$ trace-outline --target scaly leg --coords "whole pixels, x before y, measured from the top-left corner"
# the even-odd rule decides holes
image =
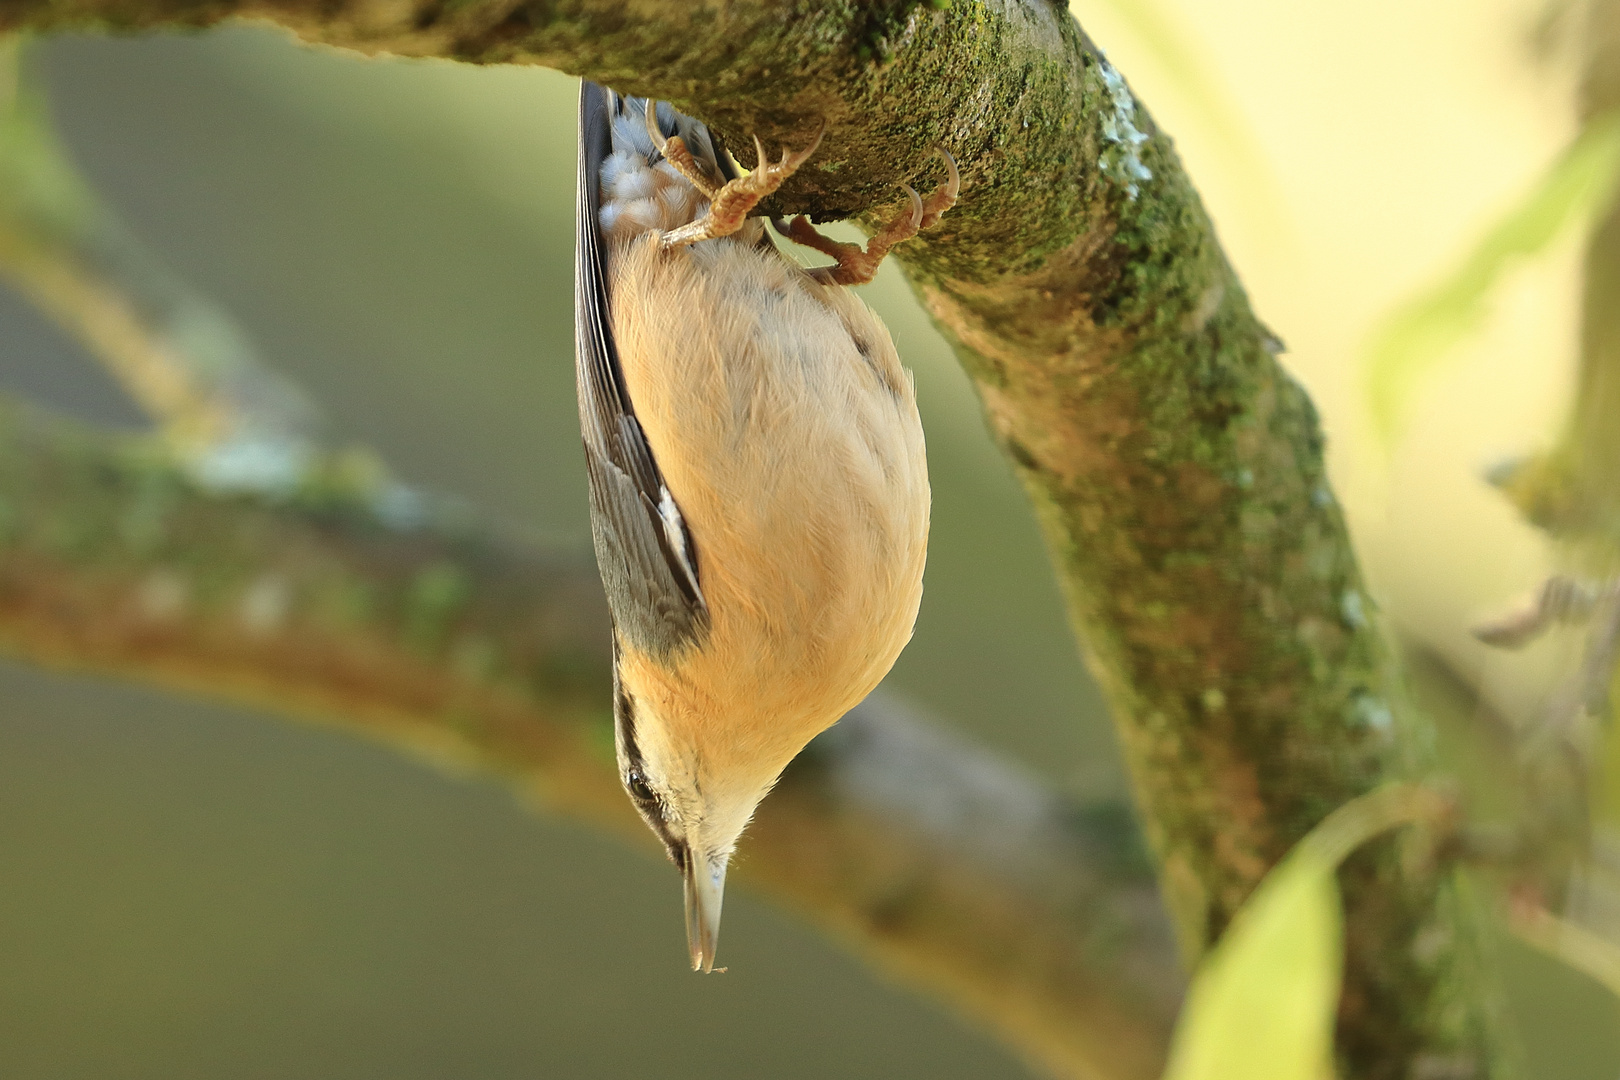
[[[870,283],[886,254],[897,244],[936,224],[955,203],[960,189],[960,174],[954,158],[943,150],[939,150],[947,165],[947,180],[924,201],[909,185],[901,185],[908,195],[912,205],[870,238],[864,248],[860,244],[838,242],[824,236],[803,216],[796,217],[783,231],[789,239],[834,258],[837,262],[831,266],[812,268],[809,273],[825,285],[856,285]]]
[[[805,216],[798,216],[787,226],[786,235],[792,241],[820,252],[836,260],[835,265],[808,269],[809,274],[824,284],[837,285],[865,284],[873,280],[878,267],[894,245],[917,234],[925,212],[923,199],[908,185],[900,185],[910,198],[910,207],[869,239],[864,248],[861,244],[834,241],[820,233]]]
[[[742,226],[747,215],[761,199],[773,193],[806,162],[819,146],[824,128],[808,147],[796,153],[785,151],[780,162],[770,162],[759,139],[755,138],[758,163],[753,171],[726,184],[712,194],[708,212],[703,218],[662,234],[660,245],[666,249],[733,234]],[[666,149],[680,142],[680,151],[685,152],[684,142],[673,136],[665,142]],[[665,150],[665,154],[676,168],[686,174],[680,163]]]

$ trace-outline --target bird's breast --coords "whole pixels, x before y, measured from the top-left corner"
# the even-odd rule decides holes
[[[925,453],[912,385],[882,324],[852,292],[818,284],[772,249],[724,239],[666,252],[648,237],[616,246],[610,265],[613,328],[629,395],[657,462],[690,530],[713,627],[709,638],[667,676],[661,712],[690,713],[687,723],[704,723],[746,701],[797,748],[865,696],[888,670],[910,636],[920,600],[929,511]]]

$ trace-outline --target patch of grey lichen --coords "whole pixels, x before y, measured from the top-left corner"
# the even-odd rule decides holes
[[[1140,150],[1150,137],[1137,126],[1137,108],[1135,100],[1122,75],[1104,57],[1100,65],[1100,74],[1108,95],[1108,105],[1102,113],[1102,134],[1105,145],[1099,161],[1101,171],[1123,187],[1129,198],[1135,199],[1139,193],[1139,185],[1153,178],[1153,172],[1141,161]]]

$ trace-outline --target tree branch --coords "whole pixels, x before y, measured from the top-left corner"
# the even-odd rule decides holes
[[[1273,360],[1280,347],[1256,318],[1168,141],[1062,6],[1042,0],[847,5],[807,0],[665,4],[583,0],[561,7],[541,0],[13,0],[0,13],[0,26],[129,28],[209,24],[235,15],[271,19],[308,39],[368,51],[548,65],[671,102],[709,122],[736,148],[754,131],[772,145],[799,145],[823,117],[829,125],[823,148],[772,208],[829,218],[883,211],[941,144],[963,164],[964,199],[938,229],[900,250],[916,288],[977,382],[994,432],[1016,463],[1037,507],[1090,663],[1111,703],[1186,957],[1206,950],[1269,867],[1333,807],[1390,779],[1428,769],[1430,733],[1407,708],[1323,469],[1319,423],[1305,393]],[[1353,859],[1344,872],[1350,945],[1339,1033],[1342,1076],[1494,1075],[1492,980],[1482,978],[1475,923],[1446,872],[1404,865],[1386,842]]]
[[[620,790],[612,751],[606,613],[593,567],[505,547],[454,521],[402,522],[339,459],[285,503],[202,488],[151,443],[88,433],[8,406],[0,411],[0,650],[37,662],[117,674],[341,723],[437,760],[501,773],[557,809],[608,825],[651,849],[651,838]],[[858,952],[987,1022],[1028,1057],[1059,1075],[1134,1080],[1155,1077],[1182,988],[1175,948],[1125,809],[1074,804],[1008,763],[922,724],[893,703],[874,698],[810,747],[762,808],[745,841],[738,874],[830,928]]]

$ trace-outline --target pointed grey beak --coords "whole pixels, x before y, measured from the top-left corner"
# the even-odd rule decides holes
[[[684,890],[688,943],[694,971],[712,972],[716,953],[726,871],[725,860],[715,864],[697,852],[688,852],[684,874]]]

